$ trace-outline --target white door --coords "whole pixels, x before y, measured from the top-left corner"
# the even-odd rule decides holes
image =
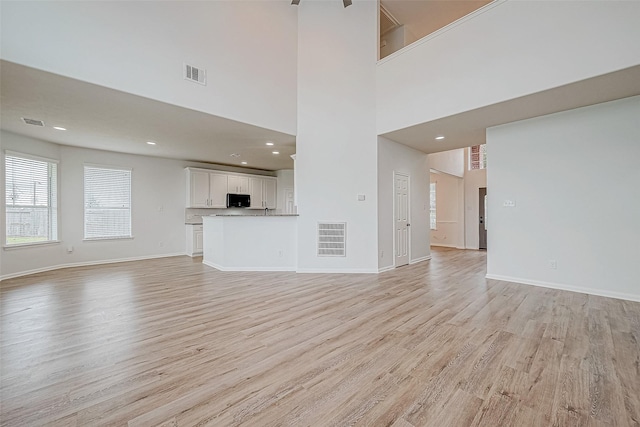
[[[408,264],[410,256],[409,251],[409,235],[410,237],[409,229],[410,225],[409,220],[409,176],[394,172],[394,230],[395,240],[394,244],[395,250],[395,267],[403,266]]]

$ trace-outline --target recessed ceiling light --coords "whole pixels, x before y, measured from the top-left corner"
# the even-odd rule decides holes
[[[272,142],[267,142],[266,145],[268,146],[272,146],[275,144]]]
[[[279,151],[273,151],[272,153],[275,155],[279,154]]]
[[[445,139],[445,137],[441,135],[437,136],[434,138],[437,140],[441,140]]]
[[[59,130],[62,131],[66,131],[67,129],[63,127],[54,126],[53,129]]]
[[[151,141],[147,141],[146,144],[151,145],[156,145],[156,142]]]
[[[247,165],[247,162],[246,161],[242,161],[241,164],[246,165]]]

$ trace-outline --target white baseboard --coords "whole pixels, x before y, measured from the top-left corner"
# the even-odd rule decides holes
[[[334,274],[377,274],[379,269],[297,269],[296,272],[299,273],[305,273]]]
[[[416,259],[410,260],[409,264],[411,265],[414,264],[428,260],[432,259],[431,255],[426,255],[428,256],[421,257]]]
[[[532,280],[515,277],[490,274],[486,274],[485,278],[496,280],[505,281],[528,285],[555,289],[576,292],[598,296],[613,298],[632,301],[640,302],[640,295],[623,293],[575,286],[571,285],[549,282]]]
[[[277,272],[296,271],[295,267],[284,266],[264,267],[224,267],[214,263],[207,261],[203,260],[202,263],[208,266],[224,272]]]
[[[0,276],[0,281],[29,275],[39,273],[61,269],[68,268],[90,266],[108,264],[125,262],[138,261],[152,259],[180,256],[185,256],[187,253],[182,252],[180,253],[176,253],[156,255],[136,257],[125,258],[106,260],[87,261],[83,262],[61,264],[53,266],[44,267],[36,269],[14,273]]]
[[[394,265],[390,265],[388,266],[382,267],[378,269],[378,273],[381,273],[395,269],[395,267]]]
[[[456,245],[448,244],[435,243],[431,243],[430,246],[444,247],[451,248],[459,248]]]

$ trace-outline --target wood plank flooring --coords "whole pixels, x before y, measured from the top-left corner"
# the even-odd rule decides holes
[[[436,248],[432,260],[377,275],[330,275],[283,273],[223,273],[201,264],[199,259],[180,257],[60,270],[4,281],[1,285],[1,425],[6,426],[397,426],[640,426],[640,303],[636,303],[485,279],[486,253]]]

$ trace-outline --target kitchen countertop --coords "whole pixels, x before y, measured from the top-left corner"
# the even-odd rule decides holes
[[[207,216],[212,217],[273,217],[294,216],[300,216],[297,214],[269,214],[267,215],[261,214],[239,215],[227,214],[213,214]]]

